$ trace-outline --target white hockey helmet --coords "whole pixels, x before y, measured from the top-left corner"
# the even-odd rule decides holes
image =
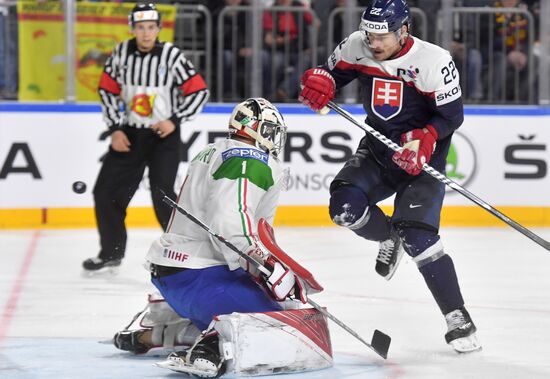
[[[254,141],[257,147],[276,156],[280,154],[284,147],[286,139],[286,126],[283,117],[276,107],[267,100],[263,98],[249,98],[235,107],[230,118],[229,125],[229,136],[238,136],[244,139]]]

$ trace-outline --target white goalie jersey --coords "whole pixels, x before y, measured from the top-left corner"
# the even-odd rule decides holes
[[[279,195],[284,186],[286,174],[277,158],[251,145],[233,139],[225,139],[207,146],[191,161],[177,201],[178,205],[207,225],[215,233],[222,236],[243,252],[255,244],[257,224],[260,218],[264,218],[271,223],[274,217]],[[238,255],[185,216],[174,210],[166,232],[152,244],[146,258],[149,263],[165,266],[181,267],[197,269],[220,265],[228,265],[231,270],[239,268]]]

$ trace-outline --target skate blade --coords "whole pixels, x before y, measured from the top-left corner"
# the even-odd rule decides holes
[[[104,268],[97,270],[89,270],[83,269],[82,272],[82,277],[89,278],[111,278],[117,276],[119,272],[120,267],[104,267]]]
[[[478,340],[474,332],[471,336],[456,339],[450,342],[449,343],[456,352],[461,353],[469,353],[481,350],[482,347]]]
[[[217,374],[217,371],[213,371],[202,369],[198,369],[191,365],[186,364],[182,361],[178,362],[169,359],[164,361],[154,363],[154,366],[171,370],[175,372],[184,373],[201,377],[206,377],[206,378],[210,377],[214,378]]]

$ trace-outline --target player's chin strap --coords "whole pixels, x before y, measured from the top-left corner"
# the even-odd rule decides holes
[[[384,333],[376,329],[373,334],[370,344],[359,335],[345,324],[330,313],[324,308],[312,300],[308,298],[307,302],[317,310],[364,344],[386,360],[391,341],[390,337]],[[182,214],[222,243],[264,274],[270,277],[271,273],[267,268],[245,253],[239,250],[238,248],[221,236],[212,231],[206,224],[188,212],[167,196],[164,194],[163,201],[168,205]]]
[[[502,213],[466,189],[436,170],[424,162],[422,170],[473,202],[535,242],[550,252],[550,243]],[[348,112],[335,103],[330,101],[327,106],[328,107],[364,131],[370,134],[389,148],[394,151],[402,151],[402,148],[391,140],[367,124],[358,121]]]

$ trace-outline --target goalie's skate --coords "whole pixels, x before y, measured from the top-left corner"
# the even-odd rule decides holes
[[[387,280],[391,279],[395,272],[404,253],[403,242],[395,230],[392,229],[389,239],[380,242],[379,252],[376,260],[376,264],[375,268],[376,272]]]
[[[460,353],[466,353],[476,351],[482,348],[475,333],[477,329],[472,320],[469,314],[464,307],[448,313],[445,316],[448,328],[445,338],[446,342],[456,351]]]
[[[90,258],[84,261],[82,265],[84,270],[83,274],[86,276],[107,276],[114,275],[118,274],[119,267],[122,261],[121,259],[116,259],[104,260],[98,257],[93,257],[95,258]]]
[[[225,373],[225,368],[224,361],[221,356],[218,347],[218,340],[217,336],[209,336],[188,350],[175,352],[170,354],[165,361],[161,362],[155,363],[156,366],[174,371],[205,378],[218,378]]]
[[[151,329],[140,329],[131,331],[127,330],[116,333],[113,339],[113,343],[117,349],[131,352],[135,354],[144,354],[148,352],[151,347],[139,341],[142,334]]]

